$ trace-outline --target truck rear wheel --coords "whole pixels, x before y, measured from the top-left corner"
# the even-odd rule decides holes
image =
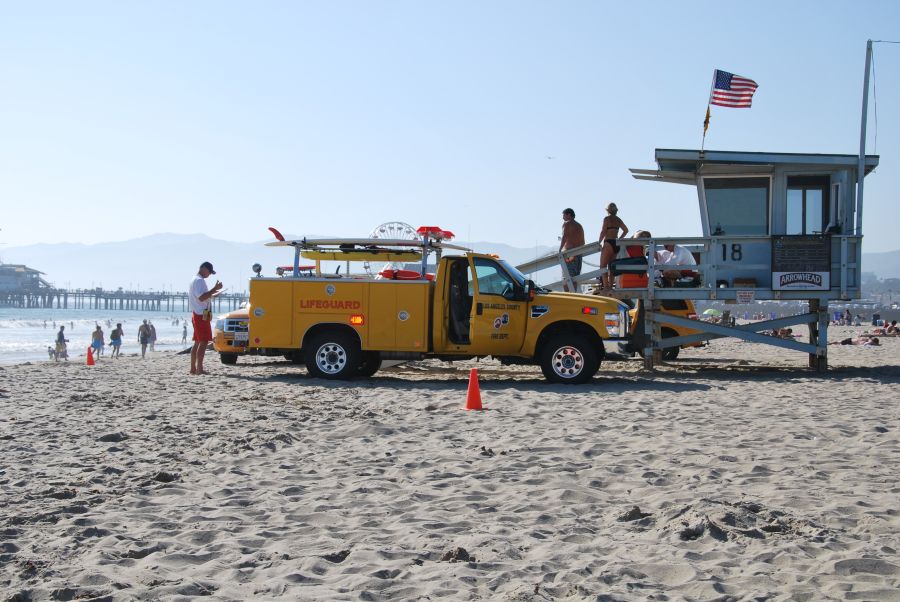
[[[364,377],[371,377],[379,370],[382,364],[382,360],[379,352],[375,351],[362,352],[362,356],[360,364],[357,370],[358,375]]]
[[[680,347],[668,347],[661,349],[661,356],[664,361],[672,361],[678,358]],[[675,331],[665,327],[661,332],[663,339],[675,337],[679,335]],[[642,348],[639,352],[642,358],[644,356],[644,352]]]
[[[350,334],[339,331],[329,331],[314,335],[305,347],[304,358],[307,370],[311,376],[326,379],[349,379],[356,375],[361,359],[361,354],[358,341]]]
[[[664,361],[672,361],[678,358],[680,347],[669,347],[662,350],[663,352],[662,357]]]
[[[600,361],[596,348],[586,336],[578,334],[558,334],[553,336],[543,345],[540,356],[540,363],[542,371],[546,379],[551,382],[570,384],[581,384],[589,381],[599,369]]]
[[[238,359],[238,355],[233,353],[220,353],[220,360],[223,364],[228,365],[235,365]]]

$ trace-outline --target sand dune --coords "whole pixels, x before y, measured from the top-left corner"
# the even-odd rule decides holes
[[[0,586],[8,599],[273,599],[714,600],[900,600],[900,517],[898,393],[900,339],[888,339],[884,348],[831,347],[832,370],[825,378],[803,370],[804,355],[732,341],[716,341],[649,375],[637,360],[608,362],[590,386],[548,386],[534,367],[502,368],[497,362],[415,363],[389,368],[370,380],[339,384],[307,378],[303,368],[259,358],[229,368],[210,361],[211,376],[191,377],[185,356],[157,354],[145,362],[132,356],[91,366],[47,363],[0,368]],[[486,412],[461,411],[471,366],[479,367]]]

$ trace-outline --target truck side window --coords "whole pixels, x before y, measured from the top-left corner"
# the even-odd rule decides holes
[[[474,261],[479,294],[483,294],[504,296],[509,294],[516,289],[513,279],[495,262],[489,259],[476,257]]]

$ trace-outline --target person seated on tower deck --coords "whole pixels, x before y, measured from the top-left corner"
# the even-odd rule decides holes
[[[690,285],[699,284],[697,270],[687,269],[674,269],[674,266],[695,266],[696,262],[691,252],[683,246],[672,244],[666,244],[663,248],[656,251],[656,263],[664,267],[657,271],[657,278],[664,287],[673,287],[682,279],[687,278],[691,279]]]
[[[652,236],[650,232],[645,230],[638,230],[629,241],[623,241],[624,255],[617,258],[610,262],[609,267],[610,273],[613,278],[626,274],[632,275],[639,279],[644,279],[638,286],[646,288],[646,269],[639,268],[648,264],[647,255],[648,251],[647,244]],[[617,286],[629,287],[617,282]],[[630,241],[635,241],[636,245]]]

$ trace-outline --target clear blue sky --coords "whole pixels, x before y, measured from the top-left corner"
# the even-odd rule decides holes
[[[358,2],[8,2],[0,2],[0,240],[6,248],[40,242],[104,242],[163,232],[202,233],[229,240],[262,241],[270,224],[290,233],[362,236],[384,220],[444,226],[467,240],[493,240],[520,246],[557,243],[561,208],[572,206],[591,237],[597,235],[605,204],[615,200],[627,225],[663,235],[698,235],[701,227],[693,188],[632,180],[627,167],[652,168],[655,147],[698,148],[712,71],[718,67],[756,80],[760,85],[751,110],[714,108],[707,149],[856,154],[866,38],[900,40],[899,2],[599,2]],[[897,250],[900,143],[900,45],[876,46],[879,170],[866,180],[865,251]],[[874,119],[870,119],[868,152],[874,152]]]

